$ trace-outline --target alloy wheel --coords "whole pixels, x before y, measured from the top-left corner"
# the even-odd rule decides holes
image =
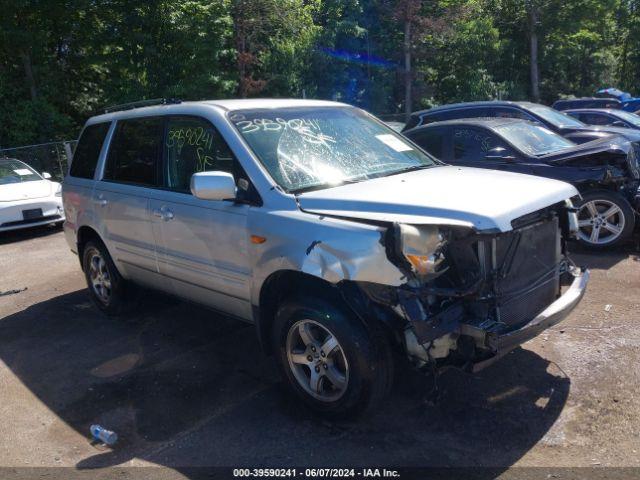
[[[622,235],[625,225],[625,217],[621,208],[614,202],[604,199],[596,199],[585,202],[579,209],[578,214],[579,238],[586,243],[596,245],[602,245],[614,242]]]
[[[349,379],[349,369],[345,354],[336,337],[333,333],[319,323],[309,319],[304,319],[293,324],[289,330],[287,337],[286,346],[287,357],[290,369],[298,383],[306,392],[317,400],[329,402],[336,401],[346,392]]]
[[[93,251],[89,260],[89,277],[93,291],[102,303],[108,304],[112,293],[111,277],[110,277],[106,262],[102,256],[98,251]]]

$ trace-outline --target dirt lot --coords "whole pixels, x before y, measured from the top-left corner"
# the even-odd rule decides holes
[[[435,406],[423,402],[431,384],[421,375],[407,372],[400,376],[392,396],[377,415],[354,423],[327,423],[300,408],[282,392],[270,360],[261,354],[252,326],[217,317],[207,310],[150,294],[137,316],[124,323],[105,318],[90,303],[76,256],[70,253],[61,232],[47,228],[0,237],[0,292],[23,290],[0,298],[0,466],[64,466],[161,465],[180,471],[189,466],[385,465],[406,466],[640,466],[640,258],[634,245],[615,253],[574,255],[577,263],[591,266],[593,275],[586,298],[570,318],[474,377],[454,370],[442,376],[443,400]],[[89,443],[87,431],[93,422],[117,431],[121,439],[112,451]]]

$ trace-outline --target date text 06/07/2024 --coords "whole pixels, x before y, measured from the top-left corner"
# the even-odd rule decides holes
[[[351,469],[349,468],[309,468],[302,470],[291,468],[282,468],[246,469],[241,468],[233,470],[233,476],[238,478],[261,477],[266,478],[285,477],[296,478],[294,477],[309,478],[397,478],[401,476],[397,470],[374,468]]]

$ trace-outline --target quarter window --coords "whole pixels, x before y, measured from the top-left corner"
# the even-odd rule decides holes
[[[85,128],[80,138],[74,154],[69,173],[73,177],[93,179],[95,170],[97,164],[104,140],[109,129],[110,122],[90,125]]]
[[[157,186],[159,158],[163,134],[163,119],[158,117],[144,117],[119,121],[109,152],[104,178],[113,181],[148,186]]]
[[[195,173],[207,171],[224,171],[232,174],[238,179],[238,166],[232,153],[219,132],[206,120],[193,117],[171,117],[168,122],[167,131],[164,147],[166,162],[166,187],[172,190],[184,192],[190,192],[190,177]]]

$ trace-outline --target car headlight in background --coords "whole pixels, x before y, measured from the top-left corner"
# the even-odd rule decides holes
[[[396,232],[396,250],[398,254],[403,256],[405,260],[409,263],[413,273],[422,281],[429,281],[435,279],[445,271],[442,264],[444,260],[443,248],[446,242],[438,227],[430,225],[424,225],[418,226],[403,224],[396,224],[395,228]]]
[[[62,185],[58,183],[57,182],[55,189],[55,196],[60,197],[62,196]]]

